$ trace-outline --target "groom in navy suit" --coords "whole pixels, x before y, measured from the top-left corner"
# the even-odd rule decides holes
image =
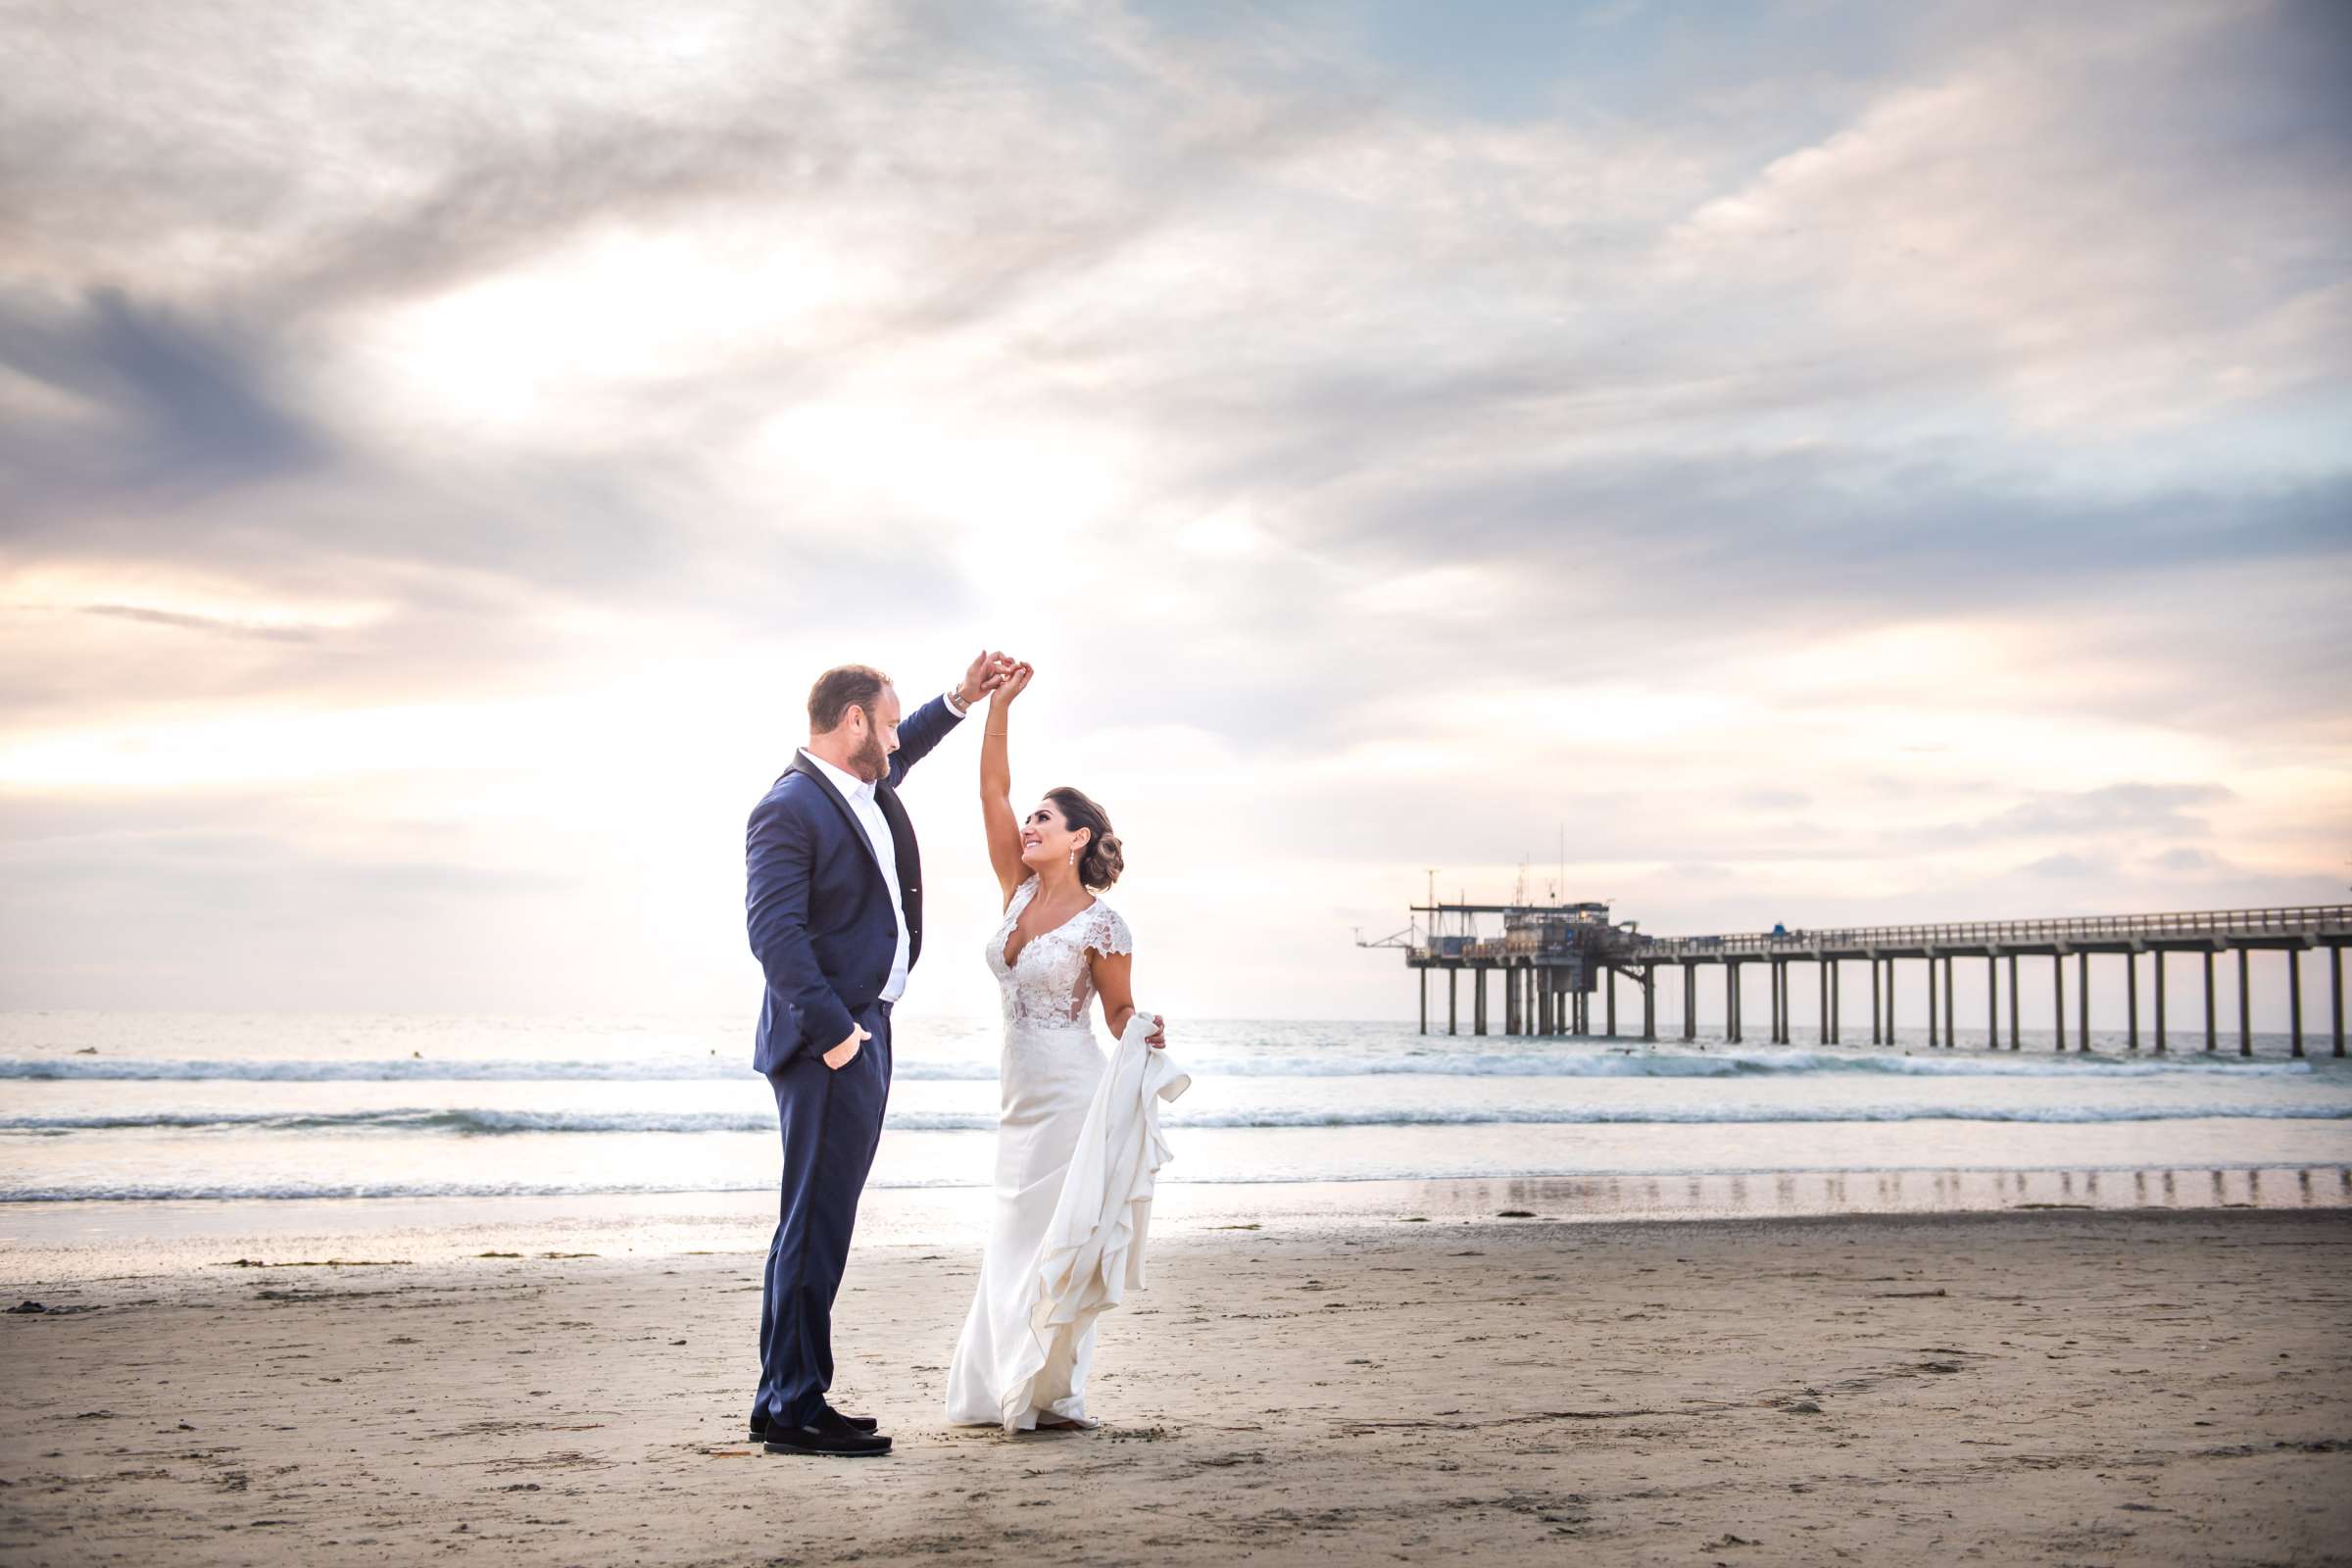
[[[889,677],[865,665],[827,670],[809,692],[810,742],[751,812],[747,834],[747,916],[750,945],[766,977],[753,1063],[774,1089],[782,1139],[780,1216],[768,1253],[760,1323],[761,1370],[750,1433],[770,1451],[845,1455],[887,1454],[892,1443],[871,1417],[843,1415],[825,1399],[832,1379],[831,1311],[845,1268],[858,1201],[878,1146],[892,1072],[891,1011],[922,948],[921,878],[914,834],[896,791],[906,775],[1014,664],[1002,654],[982,653],[956,687],[905,717]]]

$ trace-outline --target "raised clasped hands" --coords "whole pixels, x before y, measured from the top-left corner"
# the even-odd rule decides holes
[[[994,689],[993,702],[998,705],[1008,705],[1022,693],[1034,675],[1034,666],[1026,662],[1012,662],[1002,683]]]
[[[837,1071],[844,1067],[858,1055],[863,1043],[871,1038],[870,1032],[854,1022],[851,1035],[838,1045],[822,1054],[822,1059],[828,1068]]]
[[[958,705],[967,709],[983,697],[1000,689],[1017,666],[1016,662],[1001,651],[984,650],[977,656],[965,672],[956,694]]]

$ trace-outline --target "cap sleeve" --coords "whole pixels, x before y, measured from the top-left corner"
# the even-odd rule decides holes
[[[1085,944],[1086,948],[1105,956],[1133,954],[1133,938],[1128,926],[1118,911],[1106,904],[1099,902],[1094,910],[1094,919]]]

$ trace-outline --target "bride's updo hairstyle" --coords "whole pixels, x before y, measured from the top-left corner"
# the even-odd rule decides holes
[[[1045,797],[1054,803],[1072,832],[1084,828],[1092,834],[1076,867],[1081,885],[1093,892],[1104,891],[1116,883],[1124,868],[1123,847],[1102,808],[1078,789],[1059,787],[1048,791]]]

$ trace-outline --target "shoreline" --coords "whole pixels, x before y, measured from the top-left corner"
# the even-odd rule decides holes
[[[662,1564],[1057,1558],[1320,1565],[1343,1553],[1517,1563],[1582,1549],[1601,1560],[1817,1564],[1974,1556],[1995,1562],[2235,1565],[2352,1562],[2352,1348],[2337,1330],[2352,1302],[2352,1211],[1950,1213],[1660,1221],[1262,1222],[1258,1230],[1154,1230],[1149,1286],[1102,1320],[1089,1432],[1022,1438],[944,1425],[938,1400],[975,1259],[915,1244],[859,1245],[837,1314],[838,1400],[882,1418],[899,1451],[858,1465],[760,1454],[742,1441],[759,1287],[750,1255],[484,1257],[336,1268],[223,1268],[61,1285],[47,1313],[0,1321],[0,1554],[43,1568],[119,1554],[195,1564],[390,1560],[485,1553],[515,1566],[627,1558]]]
[[[1708,1172],[1704,1174],[1167,1184],[1158,1189],[1152,1225],[1155,1242],[1250,1228],[1340,1237],[1413,1221],[1449,1227],[1482,1223],[1507,1208],[1534,1224],[1602,1227],[1761,1221],[1859,1222],[1886,1217],[2050,1212],[2208,1214],[2331,1212],[2352,1209],[2352,1164],[2280,1164],[2211,1168]],[[395,1248],[407,1262],[452,1262],[492,1250],[663,1257],[764,1250],[772,1218],[772,1194],[755,1191],[495,1197],[94,1200],[0,1203],[0,1292],[21,1292],[46,1283],[206,1270],[247,1256],[368,1257]],[[860,1202],[857,1248],[925,1247],[977,1251],[992,1196],[986,1187],[868,1188]]]

